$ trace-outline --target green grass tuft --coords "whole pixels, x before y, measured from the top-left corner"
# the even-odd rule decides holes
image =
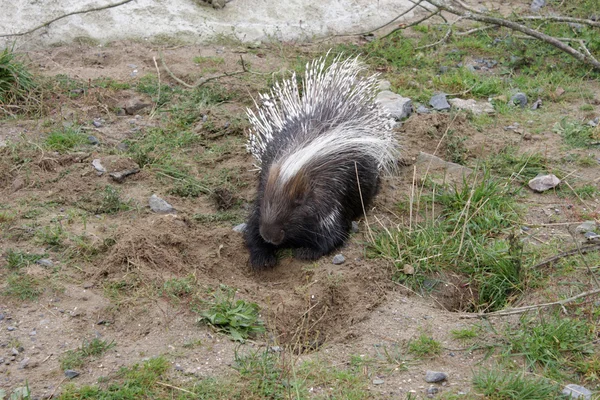
[[[24,252],[13,250],[8,250],[6,255],[7,265],[9,269],[14,270],[18,270],[33,264],[42,258],[46,257],[46,254],[29,254]]]
[[[6,279],[6,285],[3,291],[4,294],[11,297],[15,297],[21,300],[36,300],[43,291],[42,285],[37,279],[29,275],[14,272],[10,274]]]
[[[45,144],[48,149],[62,152],[71,150],[86,143],[88,138],[77,128],[67,127],[60,130],[51,132],[45,140]]]
[[[490,400],[543,400],[560,398],[558,385],[546,379],[535,377],[525,377],[523,373],[515,372],[503,371],[498,368],[498,370],[481,370],[475,373],[473,380],[474,388]]]
[[[32,74],[27,69],[24,64],[18,61],[15,54],[11,48],[5,48],[0,54],[0,106],[17,102],[26,98],[36,87]]]
[[[116,345],[113,341],[109,342],[96,338],[95,338],[88,342],[86,340],[77,350],[70,350],[63,354],[60,361],[61,367],[63,370],[80,368],[86,363],[88,359],[102,355],[102,354]]]
[[[440,354],[442,349],[441,343],[426,334],[423,334],[416,339],[412,340],[408,343],[408,351],[415,356],[419,358],[427,357],[431,357]]]

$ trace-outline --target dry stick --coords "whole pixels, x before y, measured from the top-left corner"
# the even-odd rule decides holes
[[[453,31],[453,26],[459,21],[463,19],[463,17],[459,17],[449,25],[448,29],[445,35],[439,40],[433,43],[427,45],[416,47],[415,50],[419,50],[424,49],[431,48],[448,41],[452,35]]]
[[[533,266],[532,269],[539,268],[550,264],[562,258],[578,254],[585,254],[594,251],[600,250],[600,242],[599,244],[595,244],[587,246],[577,248],[565,251],[543,261]]]
[[[245,63],[242,56],[240,55],[241,64],[243,69],[240,71],[236,71],[229,73],[226,72],[220,75],[215,76],[208,78],[203,78],[194,84],[190,85],[176,76],[174,74],[169,68],[164,60],[161,52],[159,52],[159,56],[162,65],[170,76],[176,81],[182,85],[188,88],[192,89],[200,87],[207,83],[207,82],[225,77],[235,76],[240,74],[249,72],[245,65]]]
[[[154,104],[149,116],[149,119],[152,119],[154,116],[158,107],[159,101],[160,103],[161,87],[161,79],[160,70],[157,63],[156,58],[157,57],[153,56],[153,61],[157,72],[158,80],[158,84],[157,99],[155,103]]]
[[[360,199],[361,199],[361,204],[365,221],[371,242],[373,245],[375,242],[374,237],[371,230],[370,225],[367,218],[365,207],[362,194],[357,167],[357,163],[355,161],[355,170]]]
[[[382,39],[386,38],[395,32],[399,30],[403,30],[408,28],[419,24],[433,17],[434,16],[438,15],[443,18],[439,13],[439,11],[435,11],[415,21],[408,24],[404,24],[401,26],[393,30],[380,38],[381,39]],[[420,2],[419,2],[414,5],[416,6],[420,4]]]
[[[426,0],[431,4],[442,10],[465,18],[471,20],[505,27],[525,34],[534,37],[547,43],[570,55],[584,64],[592,66],[595,69],[600,70],[600,62],[591,57],[572,48],[555,38],[515,22],[482,14],[468,7],[458,0],[455,0],[467,12],[452,6],[444,4],[439,0]]]
[[[73,15],[94,12],[116,7],[123,5],[134,0],[124,0],[114,4],[110,4],[105,6],[99,7],[68,13],[53,19],[38,26],[29,30],[23,32],[11,34],[0,34],[0,38],[3,37],[8,37],[23,36],[33,32],[49,25],[59,20]]]
[[[574,236],[572,231],[568,227],[568,231],[571,236],[577,247],[578,254],[580,255],[583,262],[586,267],[586,268],[594,281],[597,287],[600,288],[600,283],[587,262],[581,251],[581,247],[579,242]]]
[[[196,395],[197,394],[193,392],[179,387],[158,381],[156,381],[157,384],[173,389],[187,393],[194,395]]]
[[[565,304],[572,302],[580,298],[589,296],[600,293],[600,288],[598,288],[593,290],[584,292],[572,297],[558,301],[553,302],[534,305],[515,308],[507,310],[492,312],[484,314],[479,313],[477,314],[470,314],[462,315],[459,317],[465,319],[474,318],[484,318],[498,316],[505,316],[523,313],[532,310],[537,310],[542,308],[546,308],[551,306],[558,305],[564,307]]]
[[[589,26],[600,27],[600,21],[595,21],[588,19],[584,19],[568,17],[556,16],[525,16],[517,18],[520,20],[537,20],[554,22],[558,22],[577,23],[589,25]]]

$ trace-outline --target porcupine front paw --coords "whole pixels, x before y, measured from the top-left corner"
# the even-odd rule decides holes
[[[300,248],[298,248],[294,249],[293,253],[295,258],[302,260],[308,260],[310,261],[315,260],[328,253],[320,249],[316,249],[304,247]]]
[[[270,268],[274,267],[277,264],[278,260],[275,252],[267,249],[263,249],[260,251],[255,250],[250,252],[250,263],[251,267],[255,270]]]

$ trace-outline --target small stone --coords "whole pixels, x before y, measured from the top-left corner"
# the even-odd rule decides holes
[[[589,126],[594,127],[598,126],[600,123],[600,117],[595,117],[595,118],[589,121],[588,124]]]
[[[97,128],[99,128],[103,126],[103,121],[99,119],[95,119],[92,121],[92,125]]]
[[[124,142],[122,142],[117,145],[117,149],[123,151],[127,151],[129,148],[129,144]]]
[[[28,367],[29,366],[30,358],[27,357],[25,358],[19,362],[18,369],[24,369]]]
[[[574,384],[569,384],[563,389],[562,394],[569,397],[568,398],[584,400],[591,400],[592,392],[586,388],[582,386]]]
[[[127,176],[138,173],[140,169],[136,167],[125,170],[111,173],[108,175],[114,180],[119,183],[122,183]]]
[[[423,105],[419,105],[417,108],[416,112],[419,114],[428,114],[432,111],[431,110]]]
[[[31,336],[36,336],[37,334],[37,333],[35,329],[29,332],[30,337]]]
[[[74,379],[76,377],[80,375],[80,373],[74,370],[73,370],[68,369],[64,371],[65,376],[70,379]]]
[[[359,225],[357,221],[352,221],[351,224],[351,232],[354,233],[358,233],[359,231]]]
[[[262,43],[263,42],[256,40],[258,41],[254,41],[247,44],[247,47],[250,49],[256,49],[261,47]]]
[[[565,89],[561,88],[563,87],[558,87],[555,91],[555,95],[558,97],[565,93]]]
[[[524,132],[522,136],[523,138],[523,140],[527,140],[528,141],[533,139],[532,134],[528,132]]]
[[[16,356],[20,355],[19,354],[19,352],[16,348],[12,347],[14,348],[11,348],[11,355]]]
[[[345,258],[341,253],[334,256],[332,262],[335,265],[339,265],[345,262]]]
[[[51,260],[47,259],[41,259],[36,261],[36,264],[40,265],[44,267],[50,268],[54,267],[54,264]]]
[[[597,226],[596,222],[593,220],[588,220],[579,225],[574,230],[578,233],[583,233],[595,230]]]
[[[410,264],[405,264],[403,268],[403,273],[407,275],[413,275],[414,273],[414,267]]]
[[[430,386],[427,390],[427,394],[429,395],[433,395],[438,393],[440,389],[434,386]]]
[[[22,178],[18,177],[12,182],[11,189],[12,192],[16,192],[25,187],[25,182]]]
[[[137,65],[135,64],[127,64],[127,68],[128,67],[132,69],[136,69],[137,67]]]
[[[519,92],[520,93],[517,93],[511,97],[511,102],[515,105],[520,105],[521,107],[525,107],[525,106],[528,102],[527,96],[523,93]]]
[[[589,241],[600,241],[600,235],[599,235],[594,232],[586,232],[584,235],[585,238]]]
[[[279,346],[273,346],[269,347],[269,349],[271,352],[281,352],[282,350],[283,349]]]
[[[491,103],[487,102],[478,102],[473,99],[464,100],[459,98],[454,98],[447,101],[453,106],[458,109],[466,110],[471,111],[474,115],[485,114],[491,114],[495,113],[494,107]]]
[[[105,173],[107,171],[105,167],[101,164],[101,160],[99,159],[94,159],[92,162],[92,166],[99,172],[101,173]]]
[[[444,93],[440,93],[432,96],[429,103],[435,110],[439,111],[450,110],[451,107],[446,98],[448,96]]]
[[[100,143],[100,142],[95,136],[91,135],[90,134],[87,138],[89,143],[93,145],[99,145]]]
[[[385,80],[380,80],[379,83],[379,90],[382,91],[390,90],[391,86],[391,84],[389,81]]]
[[[384,380],[377,378],[376,378],[372,381],[373,385],[380,385],[384,384]]]
[[[244,233],[246,230],[247,225],[246,223],[242,223],[232,227],[233,231],[240,233]]]
[[[412,100],[401,96],[388,90],[383,91],[379,92],[376,98],[376,102],[380,104],[393,118],[397,120],[401,120],[406,118],[410,116],[412,112]]]
[[[92,282],[91,282],[87,281],[89,282],[84,282],[82,286],[83,286],[84,289],[89,289],[95,286],[96,285]]]
[[[175,370],[178,371],[184,371],[184,368],[179,364],[175,364]]]
[[[15,331],[16,329],[16,327],[12,326],[8,326],[7,329],[9,331]]]
[[[559,178],[552,174],[546,175],[540,175],[530,180],[528,184],[531,189],[537,192],[543,192],[547,190],[551,189],[557,186],[561,182]]]
[[[0,313],[0,321],[4,320],[5,317],[3,313]]]
[[[177,211],[170,204],[161,198],[160,198],[154,194],[150,197],[149,201],[149,205],[153,212],[164,214],[170,213],[174,213]]]
[[[425,377],[425,381],[429,383],[435,383],[444,381],[449,377],[446,373],[428,370],[426,373]]]
[[[533,110],[537,110],[542,104],[542,100],[539,98],[532,104],[531,109]]]
[[[146,103],[140,98],[133,98],[126,102],[126,103],[123,107],[127,115],[134,115],[138,113],[140,111],[150,106],[151,105],[150,103]]]
[[[546,5],[546,1],[544,0],[533,0],[530,7],[531,11],[536,12],[538,11]]]

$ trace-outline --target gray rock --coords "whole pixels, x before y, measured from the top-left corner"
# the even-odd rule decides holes
[[[30,362],[30,358],[27,357],[25,358],[19,362],[18,367],[18,369],[24,369],[28,367]]]
[[[36,336],[37,334],[37,333],[35,329],[29,332],[30,337],[31,336]]]
[[[114,180],[119,183],[122,183],[127,176],[138,173],[140,169],[136,167],[129,169],[110,173],[109,176]]]
[[[595,241],[600,241],[600,235],[599,235],[594,232],[586,232],[584,235],[584,236],[588,241],[592,241],[597,242]]]
[[[136,69],[137,67],[137,65],[135,64],[127,64],[127,68],[128,67],[132,69]]]
[[[574,384],[569,384],[563,389],[562,394],[569,398],[576,399],[591,400],[592,392],[586,388],[582,386]]]
[[[149,205],[153,212],[164,214],[172,213],[176,212],[173,206],[172,206],[167,202],[161,198],[160,198],[154,194],[150,197],[149,201]]]
[[[354,233],[358,233],[359,231],[359,225],[357,221],[352,221],[351,224],[351,232]]]
[[[12,326],[8,326],[7,329],[9,331],[15,331],[16,329],[16,327]]]
[[[339,265],[345,262],[345,258],[341,253],[336,255],[335,255],[332,260],[332,263],[336,265]]]
[[[140,111],[152,105],[150,103],[146,103],[140,98],[131,98],[133,99],[128,100],[124,106],[123,108],[128,115],[134,115],[138,113]]]
[[[445,381],[448,377],[446,373],[428,370],[426,373],[425,377],[425,381],[429,383],[433,383]]]
[[[100,119],[95,119],[92,121],[92,125],[97,128],[99,128],[103,126],[103,121]]]
[[[380,385],[384,384],[384,380],[377,378],[376,378],[372,381],[373,385]]]
[[[589,121],[588,124],[589,126],[594,127],[598,126],[600,123],[600,117],[595,117],[595,118]]]
[[[99,159],[94,159],[92,162],[92,166],[99,172],[101,173],[105,173],[107,171],[105,167],[101,164],[101,160]]]
[[[416,112],[419,114],[427,114],[431,113],[431,110],[423,105],[419,105],[417,108]]]
[[[11,355],[16,356],[20,355],[19,354],[19,351],[15,348],[14,347],[10,349],[12,350],[10,351]]]
[[[129,148],[129,144],[125,143],[126,142],[122,142],[117,145],[117,149],[123,151],[127,151]]]
[[[376,98],[376,102],[380,104],[391,116],[397,120],[401,120],[406,118],[411,115],[412,111],[412,100],[401,96],[388,90],[383,91],[379,92]]]
[[[233,227],[233,231],[240,233],[244,233],[246,229],[247,224],[246,223],[242,223]]]
[[[76,377],[80,375],[80,373],[74,370],[73,370],[68,369],[64,371],[65,376],[70,379],[74,379]]]
[[[538,109],[542,104],[542,100],[539,98],[532,104],[531,109],[534,110]]]
[[[588,220],[579,225],[574,230],[578,233],[583,233],[595,230],[597,226],[596,222],[593,220]]]
[[[444,93],[440,93],[435,95],[431,98],[429,103],[435,110],[440,111],[449,110],[451,107],[446,98],[448,96]]]
[[[495,111],[492,104],[488,102],[477,102],[476,100],[472,99],[465,100],[457,98],[454,98],[447,101],[453,106],[458,109],[471,111],[474,114],[491,114],[495,113]]]
[[[434,386],[430,386],[427,390],[427,394],[429,395],[433,395],[438,393],[440,389]]]
[[[552,174],[546,175],[539,175],[532,179],[528,182],[528,186],[533,190],[537,192],[543,192],[553,188],[557,186],[561,182],[559,178]]]
[[[36,260],[36,264],[40,265],[44,267],[50,268],[54,267],[54,263],[49,259],[41,259],[37,261]]]
[[[531,11],[536,12],[538,11],[546,5],[546,1],[544,0],[533,0],[530,7]]]
[[[281,352],[282,350],[283,349],[279,346],[270,346],[269,349],[269,351],[274,352]]]
[[[99,145],[100,143],[100,142],[95,136],[91,135],[90,134],[87,138],[89,143],[93,145]]]
[[[510,100],[512,104],[516,105],[520,105],[521,107],[525,107],[526,104],[527,106],[528,100],[527,96],[523,93],[519,92],[512,96]]]
[[[184,371],[184,369],[181,365],[177,363],[176,365],[175,363],[175,370],[178,371]]]
[[[386,91],[390,90],[391,86],[391,84],[389,81],[385,80],[380,80],[379,83],[379,90],[382,91]]]
[[[0,321],[4,320],[5,317],[3,313],[0,313]]]

